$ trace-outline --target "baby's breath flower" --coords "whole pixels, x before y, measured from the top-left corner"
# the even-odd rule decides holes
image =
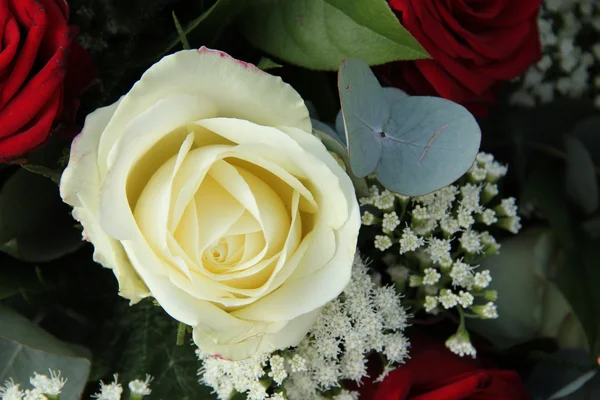
[[[384,214],[382,223],[382,227],[384,232],[393,232],[400,223],[400,219],[395,211],[392,211],[394,212]]]
[[[367,226],[372,225],[374,224],[375,220],[375,216],[371,213],[367,211],[365,211],[362,216],[361,219],[362,224]]]
[[[470,289],[470,287],[473,283],[473,278],[472,269],[473,267],[465,263],[460,260],[456,260],[453,265],[449,275],[452,279],[452,285],[456,286],[460,286],[464,288]]]
[[[441,275],[436,269],[432,268],[428,268],[424,270],[424,274],[422,282],[426,285],[433,285],[437,283],[440,279]]]
[[[292,358],[288,360],[290,367],[291,371],[295,373],[298,372],[303,372],[307,371],[307,360],[298,354],[294,354]]]
[[[391,247],[393,244],[389,236],[385,235],[376,235],[375,237],[374,244],[375,248],[381,251],[384,251]]]
[[[457,232],[461,229],[460,228],[459,223],[457,219],[453,217],[444,217],[440,222],[440,226],[444,233],[448,236],[452,236]]]
[[[459,204],[465,208],[463,209],[473,212],[477,212],[480,207],[479,203],[480,201],[480,196],[481,188],[482,187],[468,183],[460,188],[462,198]]]
[[[488,226],[492,225],[498,221],[496,214],[493,209],[483,209],[479,214],[479,218],[480,222],[481,222]]]
[[[114,382],[107,384],[100,380],[100,393],[96,393],[91,397],[100,400],[120,400],[123,392],[123,388],[118,382],[118,375],[116,374],[112,377],[114,377]]]
[[[490,274],[489,270],[485,270],[476,273],[473,280],[473,283],[476,288],[480,290],[485,288],[488,287],[492,280],[491,274]]]
[[[490,183],[488,183],[484,185],[482,193],[482,204],[486,204],[490,201],[496,196],[497,196],[499,192],[498,187],[496,184]]]
[[[459,227],[466,229],[470,228],[475,222],[475,221],[472,215],[472,210],[468,209],[468,208],[461,204],[458,209],[457,214],[457,220]]]
[[[467,253],[472,254],[476,254],[482,252],[482,246],[479,235],[476,231],[468,230],[463,232],[459,240],[461,246]]]
[[[482,168],[476,165],[475,165],[469,170],[468,174],[469,178],[470,178],[475,182],[481,182],[485,180],[487,176],[487,170],[486,168]]]
[[[468,333],[464,329],[460,329],[457,333],[449,338],[445,343],[447,348],[454,353],[462,357],[468,355],[475,358],[476,354],[476,350],[471,343]]]
[[[499,216],[508,217],[517,217],[517,212],[516,199],[513,197],[511,197],[501,200],[501,204],[495,208],[496,212]]]
[[[505,166],[496,161],[495,161],[489,166],[488,167],[488,176],[487,178],[489,182],[494,183],[496,182],[507,174],[508,168]]]
[[[14,383],[13,379],[8,379],[10,380],[5,381],[4,386],[0,388],[0,398],[3,400],[21,400],[24,394],[24,392],[20,389],[20,385]]]
[[[471,310],[482,318],[487,319],[493,319],[498,318],[498,314],[496,305],[492,302],[489,302],[484,305],[480,305],[474,306],[471,307]]]
[[[40,389],[35,388],[31,390],[27,389],[24,394],[23,400],[48,400],[48,399],[40,390]]]
[[[275,354],[269,359],[269,363],[271,367],[271,370],[268,375],[279,385],[283,384],[284,379],[288,376],[287,372],[285,368],[285,359],[280,356]]]
[[[400,246],[400,255],[410,251],[413,251],[424,245],[424,239],[415,234],[409,227],[405,227],[403,231],[401,238],[399,242]]]
[[[379,195],[374,199],[373,205],[377,208],[381,210],[388,210],[393,209],[394,205],[395,198],[395,194],[386,189]]]
[[[430,313],[436,309],[438,305],[438,300],[436,296],[429,296],[429,295],[425,297],[424,308],[426,312]]]
[[[514,234],[517,234],[520,230],[521,228],[520,217],[516,216],[518,217],[512,217],[500,218],[497,225],[502,228]]]
[[[32,386],[36,389],[38,389],[40,393],[51,396],[58,396],[61,392],[63,387],[67,380],[67,379],[61,377],[60,371],[49,370],[50,376],[45,375],[34,372],[34,376],[30,378],[30,382]]]
[[[472,305],[474,301],[474,297],[468,292],[462,291],[460,291],[458,297],[458,302],[463,308],[467,308]]]
[[[440,295],[438,296],[438,300],[441,305],[446,309],[449,309],[455,307],[458,303],[458,296],[448,289],[444,289],[440,290]]]
[[[359,398],[359,394],[358,392],[350,391],[344,389],[338,394],[333,397],[333,400],[358,400]]]
[[[494,158],[492,154],[487,153],[483,152],[479,152],[476,157],[476,160],[479,166],[487,168],[494,160]]]
[[[451,257],[450,256],[451,247],[450,240],[444,239],[434,238],[429,239],[428,246],[426,251],[429,256],[434,263],[438,263],[445,258]]]
[[[148,374],[147,373],[144,381],[137,379],[129,382],[128,386],[131,393],[132,397],[134,396],[138,399],[140,399],[144,396],[151,395],[151,390],[149,387],[150,382],[153,380],[153,377]]]
[[[413,220],[422,221],[429,219],[430,217],[427,207],[423,207],[419,205],[415,205],[412,212],[412,216]]]

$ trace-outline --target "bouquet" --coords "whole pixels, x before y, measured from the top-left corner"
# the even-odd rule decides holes
[[[600,5],[591,0],[548,1],[532,0],[449,1],[429,0],[211,0],[5,0],[0,6],[4,34],[0,54],[0,386],[0,400],[121,399],[319,400],[568,399],[592,398],[600,389],[599,267],[599,127]]]

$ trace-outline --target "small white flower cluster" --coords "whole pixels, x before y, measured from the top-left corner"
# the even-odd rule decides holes
[[[34,375],[30,378],[30,382],[32,389],[21,390],[19,384],[15,384],[13,378],[6,381],[3,387],[0,388],[0,399],[5,400],[40,400],[57,399],[59,396],[67,380],[66,378],[62,378],[60,371],[49,370],[49,375],[41,374],[34,372]]]
[[[600,65],[600,3],[595,0],[548,0],[543,2],[538,22],[543,53],[542,59],[528,70],[518,81],[520,88],[514,92],[510,100],[512,104],[528,107],[533,107],[538,104],[551,102],[556,97],[580,98],[584,95],[594,96],[596,105],[600,108],[600,79],[593,80],[596,71]]]
[[[387,272],[400,291],[406,292],[408,299],[416,305],[415,311],[422,309],[427,313],[436,314],[445,310],[455,309],[461,316],[465,315],[485,319],[498,318],[495,302],[497,295],[495,291],[487,290],[492,278],[488,270],[477,271],[478,263],[482,258],[498,253],[500,246],[487,228],[500,228],[516,234],[521,227],[515,198],[498,199],[498,181],[507,174],[507,167],[496,161],[491,154],[479,153],[473,166],[458,182],[428,195],[412,198],[395,195],[386,190],[380,191],[377,185],[371,186],[369,196],[359,200],[365,209],[362,224],[381,227],[380,233],[375,231],[374,248],[385,253],[382,258],[389,267]],[[459,355],[474,355],[474,349],[467,346],[468,336],[461,325],[459,333],[446,343],[448,348]],[[379,196],[396,199],[391,204],[387,200],[383,209]]]
[[[332,398],[338,400],[356,400],[358,395],[343,388],[342,380],[350,380],[358,382],[367,375],[367,355],[373,351],[380,353],[387,361],[386,374],[408,357],[408,340],[402,333],[407,324],[407,316],[393,287],[378,287],[368,274],[368,268],[358,255],[354,262],[351,281],[340,296],[325,307],[309,333],[297,347],[241,361],[229,361],[197,351],[199,357],[204,363],[199,373],[202,383],[212,387],[220,399],[230,399],[234,393],[245,393],[249,400],[278,399],[302,400],[325,399],[324,392],[335,389],[337,394]]]
[[[32,389],[21,390],[19,384],[15,384],[14,380],[10,379],[4,383],[4,387],[0,387],[0,400],[46,400],[59,399],[62,389],[67,381],[67,379],[61,377],[61,373],[49,369],[50,375],[39,374],[34,371],[34,376],[30,378],[30,382]],[[113,382],[106,384],[100,380],[101,391],[92,396],[93,399],[104,400],[121,400],[121,396],[123,392],[123,388],[118,382],[118,377],[115,373]],[[149,385],[153,378],[147,374],[145,380],[134,380],[129,383],[130,395],[130,400],[141,400],[143,396],[149,395],[151,392]]]

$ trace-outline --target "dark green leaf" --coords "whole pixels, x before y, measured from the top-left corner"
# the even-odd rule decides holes
[[[583,209],[586,214],[591,214],[598,208],[599,196],[599,192],[594,163],[589,153],[580,140],[574,136],[565,136],[566,160],[566,184],[567,192],[573,201],[574,201]]]
[[[353,0],[352,2],[332,0],[255,0],[247,3],[248,7],[239,20],[240,28],[250,42],[256,47],[288,62],[311,69],[336,70],[342,60],[351,57],[363,57],[371,66],[399,60],[410,60],[429,57],[419,44],[400,24],[389,8],[385,0]]]
[[[87,380],[90,369],[90,362],[86,351],[60,341],[9,308],[0,306],[0,366],[0,382],[13,378],[16,383],[20,383],[25,388],[34,372],[47,373],[48,369],[61,370],[62,376],[68,379],[60,398],[69,399],[80,398]]]
[[[275,62],[271,59],[267,57],[262,57],[257,65],[258,68],[262,70],[268,70],[281,67],[283,66]]]
[[[51,169],[47,167],[39,165],[27,164],[23,164],[22,167],[30,172],[43,176],[52,180],[55,184],[59,185],[62,172],[59,170]]]
[[[584,146],[591,157],[596,166],[600,166],[600,116],[596,115],[582,120],[573,128],[572,135],[578,138]]]
[[[180,42],[182,43],[183,49],[190,49],[190,45],[187,39],[186,34],[183,29],[174,11],[172,13],[173,20],[179,37]]]
[[[118,370],[121,380],[126,381],[138,378],[143,378],[146,374],[150,374],[155,378],[152,384],[152,397],[158,399],[171,399],[175,397],[179,400],[198,400],[215,398],[210,394],[212,389],[199,385],[197,373],[201,365],[195,354],[195,347],[190,343],[191,339],[189,335],[185,339],[185,345],[177,346],[178,323],[166,314],[162,308],[153,305],[151,301],[145,301],[139,304],[125,309],[127,322],[125,329],[129,334]]]
[[[352,1],[340,0],[324,0],[329,4],[335,7],[354,20],[357,24],[368,28],[372,31],[382,36],[391,40],[395,43],[408,49],[407,53],[412,55],[408,59],[428,58],[429,56],[417,40],[401,25],[386,1],[374,0],[356,0]]]
[[[379,181],[390,190],[406,195],[415,196],[426,194],[452,183],[466,172],[471,166],[479,149],[481,132],[475,119],[464,107],[442,98],[410,96],[396,89],[383,90],[365,62],[359,59],[348,59],[342,64],[339,74],[339,90],[352,171],[360,178],[375,172]]]
[[[531,372],[526,383],[528,388],[534,399],[546,400],[551,398],[569,400],[596,400],[600,394],[600,377],[589,363],[589,356],[584,350],[564,349],[549,355],[544,355]]]
[[[15,172],[4,185],[0,191],[0,250],[24,261],[33,262],[43,262],[55,259],[74,251],[82,246],[81,232],[75,228],[75,222],[70,215],[70,208],[63,203],[59,195],[59,189],[52,181],[40,175],[21,169]]]

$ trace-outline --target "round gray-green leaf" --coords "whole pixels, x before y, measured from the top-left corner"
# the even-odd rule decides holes
[[[358,176],[365,176],[374,172],[381,183],[390,190],[404,195],[417,196],[432,192],[450,184],[469,170],[478,152],[481,138],[481,131],[474,117],[462,106],[445,99],[433,97],[407,96],[404,92],[393,89],[382,89],[367,64],[362,59],[348,59],[342,64],[339,74],[339,90],[350,160],[351,170]]]

